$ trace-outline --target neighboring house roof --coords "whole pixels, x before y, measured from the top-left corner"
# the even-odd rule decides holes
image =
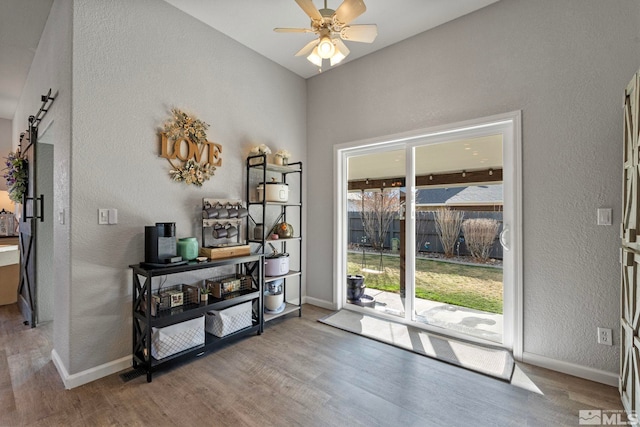
[[[362,211],[362,198],[359,191],[352,191],[347,193],[347,212],[358,212]],[[397,191],[400,189],[396,187],[385,191]]]
[[[416,204],[419,206],[444,206],[477,205],[503,205],[503,184],[489,184],[483,185],[463,187],[435,188],[432,189],[428,188],[419,189],[416,194]]]
[[[449,199],[455,196],[467,187],[452,187],[448,188],[430,188],[418,189],[416,193],[416,205],[431,205],[438,206],[445,205]]]
[[[461,187],[433,188],[422,188],[417,190],[416,195],[416,205],[424,207],[453,206],[489,206],[496,205],[501,206],[503,203],[503,184],[488,184],[484,185]],[[348,211],[353,212],[361,211],[362,205],[359,193],[348,193],[347,197]]]

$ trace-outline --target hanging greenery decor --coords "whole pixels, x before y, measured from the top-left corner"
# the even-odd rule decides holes
[[[10,152],[5,161],[6,166],[3,170],[7,171],[3,176],[7,184],[10,199],[17,203],[22,203],[24,194],[27,189],[28,179],[28,164],[26,159],[21,154],[19,150],[15,152]]]
[[[221,145],[207,141],[206,131],[210,125],[185,113],[179,109],[175,108],[171,110],[173,117],[163,125],[161,156],[167,158],[172,167],[168,174],[175,181],[200,186],[214,175],[217,166],[221,166]],[[180,166],[176,166],[173,161],[179,160],[183,162]]]

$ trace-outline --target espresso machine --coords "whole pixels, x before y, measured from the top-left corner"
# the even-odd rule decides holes
[[[176,230],[174,221],[173,222],[157,223],[153,226],[145,226],[145,264],[152,266],[173,266],[187,263],[181,257],[177,255],[177,251]]]

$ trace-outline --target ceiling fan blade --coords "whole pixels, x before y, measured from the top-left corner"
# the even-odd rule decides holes
[[[368,43],[372,43],[377,36],[377,24],[364,24],[360,25],[347,26],[341,29],[340,33],[340,37],[345,40],[350,41]]]
[[[310,33],[315,32],[311,29],[299,28],[274,28],[275,33],[276,32],[283,33]]]
[[[366,7],[363,0],[345,0],[338,8],[335,12],[334,19],[338,22],[340,26],[346,25],[366,11]]]
[[[340,39],[336,38],[335,41],[336,49],[346,57],[348,54],[349,56],[350,51],[344,42]]]
[[[317,39],[310,42],[306,45],[299,51],[294,55],[296,56],[304,56],[311,52],[316,45],[320,42]]]
[[[322,16],[315,5],[314,5],[312,0],[295,0],[296,2],[310,18],[314,21],[322,21],[323,17]]]

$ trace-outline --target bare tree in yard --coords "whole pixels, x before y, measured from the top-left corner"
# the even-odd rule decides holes
[[[372,247],[382,253],[384,242],[388,233],[390,226],[398,212],[400,207],[399,195],[397,190],[383,191],[365,191],[361,193],[362,203],[361,216],[363,223],[364,231]]]
[[[435,218],[436,228],[446,257],[452,257],[455,245],[458,239],[462,226],[464,212],[444,208],[440,208],[435,211]]]
[[[499,228],[499,223],[494,219],[479,218],[465,220],[462,226],[464,232],[465,240],[468,249],[472,256],[483,261],[488,259]]]

